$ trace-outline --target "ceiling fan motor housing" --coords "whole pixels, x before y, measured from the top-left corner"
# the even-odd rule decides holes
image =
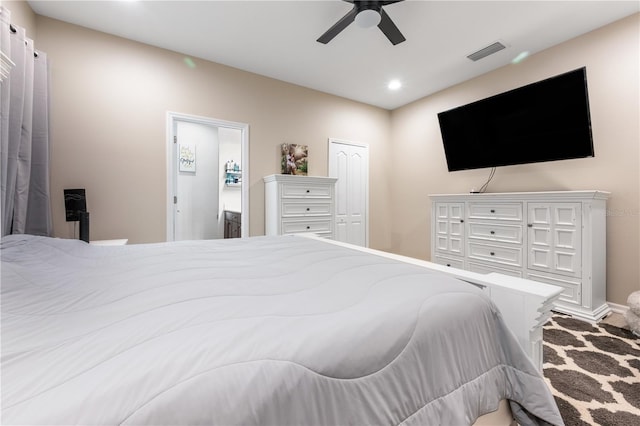
[[[318,39],[316,40],[321,43],[326,44],[341,32],[354,21],[360,26],[366,28],[377,25],[380,29],[393,45],[398,44],[406,40],[405,38],[386,12],[383,10],[383,6],[404,1],[404,0],[370,1],[343,0],[346,2],[354,4],[353,8]]]

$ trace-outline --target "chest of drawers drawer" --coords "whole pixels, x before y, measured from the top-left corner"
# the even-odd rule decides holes
[[[310,232],[320,234],[326,233],[328,234],[332,232],[331,219],[317,219],[309,220],[299,219],[282,219],[282,234],[290,234]]]
[[[313,202],[306,200],[291,200],[287,199],[282,202],[282,217],[305,216],[326,216],[331,215],[332,204],[329,202]]]
[[[460,269],[464,269],[464,260],[461,258],[448,257],[440,256],[434,256],[432,261],[435,263],[446,266]]]
[[[516,277],[523,278],[523,274],[522,269],[518,268],[513,268],[501,267],[493,263],[491,264],[476,262],[468,262],[468,270],[474,272],[484,274],[488,274],[494,272],[502,274]]]
[[[521,267],[522,265],[522,247],[520,246],[510,247],[500,246],[492,244],[483,244],[470,242],[468,245],[468,257],[474,259]]]
[[[311,183],[307,184],[287,183],[283,183],[281,189],[281,194],[282,198],[323,198],[330,199],[332,194],[332,189],[330,186],[323,184],[315,184]]]
[[[514,221],[523,222],[523,210],[522,203],[474,203],[476,202],[468,204],[468,219],[471,220],[477,219],[486,220],[493,220]]]
[[[469,227],[468,232],[469,239],[474,239],[519,244],[523,244],[523,229],[522,225],[505,225],[496,223],[482,222],[468,222]]]

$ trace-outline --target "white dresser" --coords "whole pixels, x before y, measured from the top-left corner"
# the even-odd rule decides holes
[[[333,238],[334,234],[335,212],[335,184],[337,178],[274,174],[264,177],[265,187],[265,235],[276,235],[302,233],[311,233],[328,238]]]
[[[496,272],[560,286],[565,290],[553,309],[590,322],[597,322],[612,311],[606,302],[606,203],[609,193],[601,191],[556,191],[549,192],[461,194],[430,195],[432,206],[431,237],[431,260],[436,263],[481,273]]]

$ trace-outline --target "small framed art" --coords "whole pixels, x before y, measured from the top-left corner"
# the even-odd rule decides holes
[[[196,169],[196,149],[195,144],[183,143],[179,145],[179,172],[190,172],[195,173]]]
[[[281,174],[307,175],[308,165],[307,159],[308,155],[308,146],[296,144],[281,144],[281,153],[282,157],[281,162]]]

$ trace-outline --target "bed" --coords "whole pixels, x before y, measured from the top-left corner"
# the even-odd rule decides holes
[[[544,321],[549,301],[558,295],[550,288],[546,296],[524,298],[512,311],[534,309],[538,314],[519,312],[520,323],[512,328],[492,298],[518,300],[522,291],[507,290],[499,277],[459,277],[424,262],[304,236],[281,236],[118,246],[93,246],[80,241],[12,234],[1,239],[2,273],[2,424],[59,425],[82,424],[237,425],[470,425],[506,400],[519,425],[564,424],[535,359],[538,326],[527,323]],[[528,327],[527,334],[519,337],[518,327]]]

